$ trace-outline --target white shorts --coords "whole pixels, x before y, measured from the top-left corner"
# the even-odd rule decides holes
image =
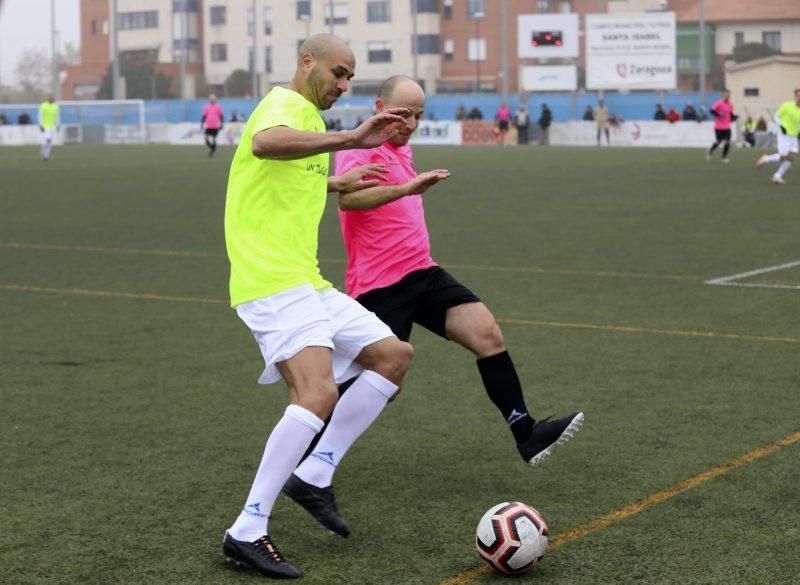
[[[43,140],[46,141],[51,141],[54,139],[55,135],[55,130],[53,129],[44,129],[42,132]]]
[[[782,133],[779,133],[777,137],[777,142],[778,152],[781,156],[785,156],[791,152],[797,154],[799,151],[798,137],[794,136],[790,136]]]
[[[270,296],[238,305],[236,309],[239,316],[251,330],[264,357],[265,368],[259,379],[260,384],[270,384],[282,379],[276,364],[292,357],[306,347],[317,346],[332,348],[332,368],[335,381],[340,383],[360,374],[363,368],[354,361],[363,348],[371,344],[394,335],[390,329],[372,313],[353,299],[333,288],[316,291],[311,285],[307,284]]]

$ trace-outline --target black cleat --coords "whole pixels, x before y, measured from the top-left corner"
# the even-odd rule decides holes
[[[518,450],[525,461],[532,465],[536,465],[549,455],[553,447],[568,442],[580,428],[584,420],[584,412],[575,412],[565,417],[557,420],[544,419],[534,423],[530,437],[523,443],[517,445]]]
[[[293,473],[282,489],[283,493],[304,508],[322,525],[339,536],[346,537],[351,533],[346,520],[339,515],[336,505],[332,486],[321,488],[305,482]]]
[[[239,565],[244,564],[270,577],[291,579],[300,577],[301,573],[299,569],[285,561],[267,534],[253,542],[235,540],[227,531],[223,544],[223,551],[227,561],[231,561]]]

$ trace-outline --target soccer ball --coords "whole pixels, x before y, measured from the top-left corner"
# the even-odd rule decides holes
[[[482,559],[495,569],[505,574],[520,574],[528,571],[539,562],[546,550],[548,542],[548,528],[545,521],[538,511],[524,503],[516,502],[504,502],[493,507],[484,514],[478,525],[476,536],[476,545],[478,553]]]

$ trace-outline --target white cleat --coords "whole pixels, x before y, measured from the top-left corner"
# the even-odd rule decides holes
[[[729,164],[730,162],[731,161],[727,158],[723,158],[722,157],[721,162],[725,164]]]
[[[780,185],[786,185],[786,181],[782,178],[776,176],[771,179],[771,183],[773,184]]]
[[[756,164],[756,168],[760,169],[761,168],[768,163],[768,156],[766,155],[762,155],[758,160]]]

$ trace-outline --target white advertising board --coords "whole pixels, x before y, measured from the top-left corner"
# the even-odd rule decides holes
[[[444,121],[422,120],[412,137],[411,142],[415,144],[461,144],[462,138],[461,123],[454,121]]]
[[[676,88],[676,20],[674,12],[659,12],[655,13],[599,14],[586,14],[586,87],[593,90],[608,89],[633,90],[637,89],[670,90]]]
[[[707,148],[714,140],[713,122],[704,122],[684,121],[673,123],[662,121],[627,121],[610,129],[610,145],[624,147],[690,147]],[[570,121],[553,123],[550,132],[550,143],[554,145],[573,146],[592,146],[597,144],[597,126],[596,122]],[[602,135],[602,145],[606,147],[606,136]],[[736,128],[734,127],[734,140],[736,140]]]
[[[522,84],[522,89],[527,92],[550,91],[573,91],[577,89],[577,67],[574,65],[554,65],[552,66],[530,66],[522,67],[522,72],[521,76]]]
[[[560,14],[526,14],[518,16],[518,58],[548,58],[552,57],[569,58],[575,58],[579,56],[578,14],[569,13]],[[552,44],[534,44],[536,38],[544,38],[548,32],[552,35]]]

